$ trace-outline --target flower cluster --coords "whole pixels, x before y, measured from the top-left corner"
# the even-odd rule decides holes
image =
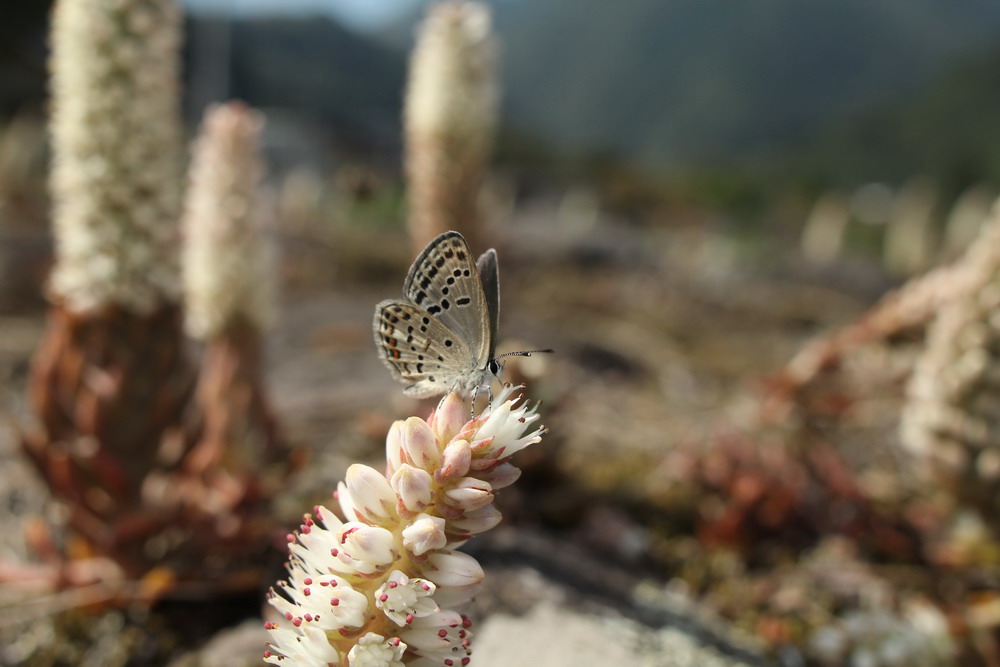
[[[264,660],[272,664],[398,667],[406,657],[408,665],[468,665],[471,635],[469,620],[456,610],[470,599],[484,576],[477,560],[455,549],[473,536],[496,526],[501,517],[493,505],[494,492],[513,483],[521,472],[508,462],[512,455],[541,439],[543,427],[532,428],[539,414],[507,385],[498,396],[496,406],[466,422],[466,402],[454,392],[445,397],[427,421],[414,417],[393,424],[387,438],[387,473],[359,464],[351,466],[336,493],[343,519],[324,507],[316,507],[295,534],[289,536],[289,578],[270,591],[269,602],[283,614],[285,622],[268,622],[272,642]]]
[[[116,305],[138,313],[148,313],[177,295],[176,227],[180,206],[181,126],[178,93],[182,15],[178,0],[68,0],[56,3],[53,20],[52,53],[52,187],[57,258],[51,280],[52,292],[76,312]]]
[[[262,331],[271,320],[271,248],[265,243],[263,209],[259,200],[259,187],[264,171],[259,152],[260,135],[264,124],[263,117],[239,101],[213,106],[206,112],[200,136],[195,146],[185,207],[184,223],[183,272],[188,333],[199,338],[210,338],[219,335],[228,326],[242,320]]]

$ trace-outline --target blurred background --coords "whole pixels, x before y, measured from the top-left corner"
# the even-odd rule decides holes
[[[947,4],[920,0],[903,5],[775,1],[764,5],[627,0],[612,6],[599,2],[499,0],[493,3],[495,29],[502,40],[502,132],[497,148],[496,175],[516,203],[551,200],[570,206],[593,202],[600,212],[654,230],[721,225],[754,241],[796,238],[823,193],[839,193],[851,217],[874,226],[888,220],[897,195],[914,185],[928,201],[937,233],[955,201],[972,187],[990,183],[1000,167],[992,145],[998,131],[992,109],[1000,9],[986,0],[962,0]],[[355,180],[377,182],[380,197],[398,189],[401,142],[400,117],[409,48],[425,2],[397,0],[368,3],[349,0],[187,0],[186,113],[192,128],[208,103],[237,97],[268,113],[267,149],[272,181],[280,186],[290,174],[315,176],[325,185],[346,169]],[[0,114],[24,132],[44,111],[47,1],[21,2],[4,22]],[[877,252],[881,234],[849,233],[853,251]],[[392,219],[392,202],[382,202]]]
[[[951,580],[929,566],[927,518],[913,518],[922,478],[908,471],[896,432],[910,369],[924,339],[925,320],[892,331],[816,394],[788,399],[775,377],[810,339],[851,323],[892,289],[961,255],[985,222],[1000,182],[1000,5],[990,0],[863,1],[493,0],[493,23],[500,42],[501,114],[495,154],[484,191],[481,242],[499,248],[501,279],[501,351],[553,346],[555,356],[510,362],[509,376],[545,402],[546,443],[524,456],[525,478],[501,501],[506,520],[556,541],[520,558],[548,563],[563,541],[591,550],[683,599],[697,600],[743,633],[748,646],[790,665],[834,655],[826,664],[848,664],[846,649],[823,652],[810,638],[848,609],[900,610],[914,590],[949,613],[972,598],[997,602],[994,549],[989,575]],[[185,0],[184,113],[190,138],[207,104],[236,98],[263,112],[267,186],[282,256],[280,317],[268,344],[270,391],[289,440],[310,450],[314,461],[286,503],[289,520],[332,490],[349,462],[377,460],[391,420],[431,409],[405,398],[375,356],[369,329],[374,303],[397,295],[415,250],[407,239],[402,118],[409,54],[427,2],[413,0]],[[48,1],[27,0],[5,7],[0,30],[0,373],[5,410],[19,415],[29,357],[43,327],[45,277],[51,261],[45,120]],[[883,603],[862,603],[815,573],[849,560],[864,585],[875,562]],[[958,651],[967,664],[999,664],[995,615],[982,632],[991,641]],[[759,454],[760,443],[776,443],[781,455]],[[810,458],[818,441],[834,458]]]

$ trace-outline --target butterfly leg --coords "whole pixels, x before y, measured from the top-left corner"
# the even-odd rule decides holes
[[[473,417],[474,419],[476,401],[477,399],[480,386],[476,385],[473,389],[471,400],[470,411],[470,421]]]
[[[473,388],[470,410],[470,418],[474,417],[475,413],[476,400],[481,389],[485,389],[487,394],[487,401],[486,412],[492,411],[493,393],[490,385],[486,384],[484,385],[478,385]]]
[[[486,411],[492,412],[493,394],[492,389],[490,385],[484,385],[487,392],[488,399]]]

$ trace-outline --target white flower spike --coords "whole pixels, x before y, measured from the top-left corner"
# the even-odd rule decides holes
[[[337,492],[343,519],[318,506],[289,539],[289,577],[274,587],[268,598],[284,619],[266,624],[272,638],[264,661],[282,665],[331,665],[337,667],[400,667],[404,664],[458,666],[470,664],[472,623],[458,609],[472,598],[483,578],[483,569],[473,557],[455,550],[456,546],[501,521],[493,502],[496,489],[512,484],[520,472],[508,462],[509,455],[541,440],[543,428],[528,430],[538,417],[534,406],[528,406],[509,385],[501,391],[494,408],[465,423],[465,402],[455,394],[446,396],[427,422],[414,417],[394,424],[388,433],[386,476],[366,466],[352,466]]]

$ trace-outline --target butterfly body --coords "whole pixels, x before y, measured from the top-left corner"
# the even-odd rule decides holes
[[[488,386],[500,370],[495,355],[498,321],[499,286],[496,253],[491,248],[475,261],[467,243],[460,233],[451,231],[437,236],[415,260],[404,282],[404,300],[384,300],[376,306],[373,328],[376,346],[379,356],[397,379],[406,384],[404,393],[416,397],[427,397],[454,391],[467,397]]]

